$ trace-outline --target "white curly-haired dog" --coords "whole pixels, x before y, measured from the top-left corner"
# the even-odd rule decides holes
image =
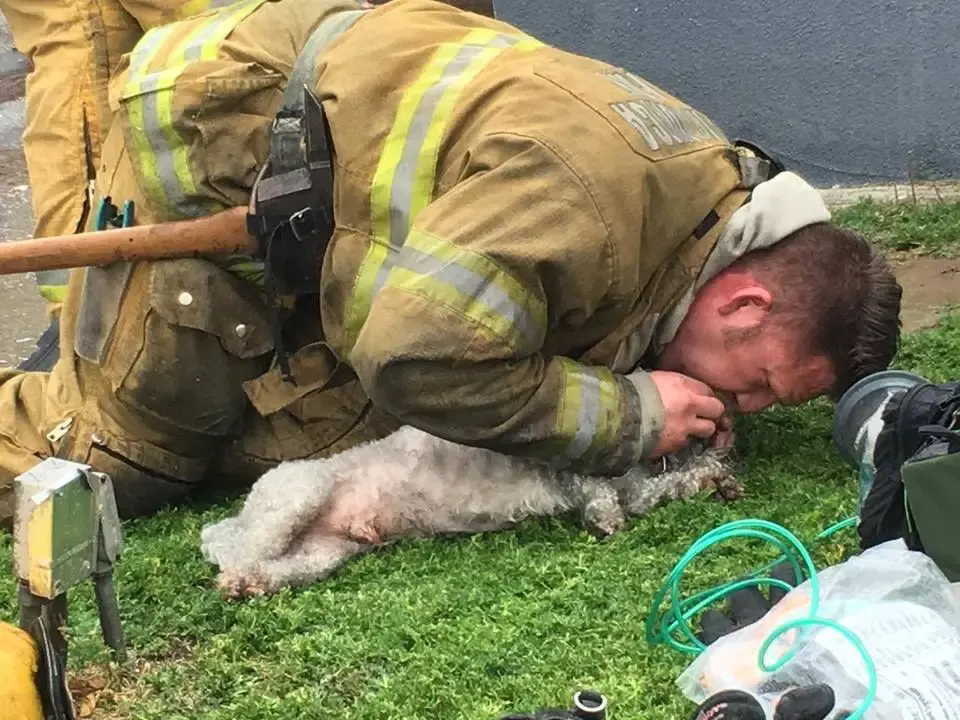
[[[635,468],[616,478],[589,477],[549,468],[533,461],[446,441],[406,425],[385,438],[357,446],[326,459],[288,461],[265,473],[253,486],[239,515],[202,528],[201,549],[206,560],[219,566],[218,584],[225,596],[233,599],[272,593],[286,586],[300,586],[325,578],[352,557],[404,537],[499,531],[525,518],[579,511],[585,527],[605,537],[615,532],[628,516],[643,515],[664,501],[689,498],[705,489],[731,501],[743,494],[724,458],[726,452],[695,445],[665,461]]]

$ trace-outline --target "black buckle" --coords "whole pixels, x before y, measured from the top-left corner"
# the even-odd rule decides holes
[[[280,295],[304,295],[318,292],[322,257],[329,239],[326,229],[327,224],[319,221],[322,214],[310,208],[301,208],[276,226],[265,248],[265,258],[269,267],[269,280],[273,289]]]

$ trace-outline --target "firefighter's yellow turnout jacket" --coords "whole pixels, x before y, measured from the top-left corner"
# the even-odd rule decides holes
[[[0,432],[0,464],[12,472],[70,442],[63,454],[111,473],[121,495],[129,479],[144,494],[184,488],[241,457],[254,474],[283,459],[320,456],[380,434],[401,421],[455,441],[543,459],[585,473],[617,473],[651,450],[662,422],[662,406],[650,379],[629,383],[624,376],[648,349],[662,319],[690,288],[732,213],[749,199],[731,143],[705,115],[631,72],[544,44],[509,24],[430,0],[396,0],[364,12],[351,0],[241,0],[231,5],[150,30],[119,66],[110,90],[115,115],[98,170],[96,196],[135,201],[140,223],[188,218],[248,203],[256,175],[267,157],[270,129],[295,61],[312,36],[324,35],[309,84],[326,108],[334,150],[336,229],[324,258],[315,316],[322,318],[323,334],[293,357],[297,385],[278,383],[267,311],[258,289],[263,267],[249,258],[171,261],[75,273],[65,304],[64,341],[76,350],[47,378],[15,376],[0,385],[0,406],[23,406]],[[379,412],[391,419],[380,426],[370,420]],[[67,419],[73,427],[46,438]]]

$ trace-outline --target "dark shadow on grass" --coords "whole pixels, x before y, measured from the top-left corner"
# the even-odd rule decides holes
[[[200,513],[230,505],[246,497],[252,487],[252,483],[241,485],[232,480],[214,476],[206,479],[190,496],[183,501],[181,507]]]

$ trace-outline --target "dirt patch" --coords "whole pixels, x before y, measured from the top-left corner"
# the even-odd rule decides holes
[[[120,713],[118,707],[134,700],[143,693],[142,680],[152,673],[189,660],[195,652],[194,646],[186,641],[173,641],[172,645],[161,655],[138,658],[131,663],[122,667],[114,665],[92,665],[70,675],[68,685],[79,719],[114,720],[125,720],[128,716]]]
[[[904,289],[902,311],[901,315],[905,332],[910,332],[931,327],[936,324],[941,314],[952,306],[960,305],[960,259],[943,258],[939,257],[902,255],[891,259],[897,276]]]

